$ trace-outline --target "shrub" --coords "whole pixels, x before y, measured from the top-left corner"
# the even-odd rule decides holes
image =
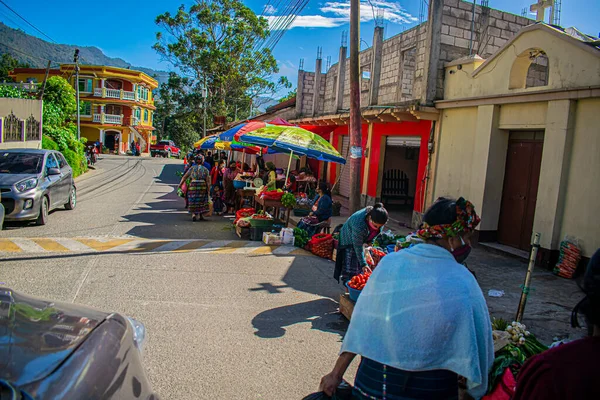
[[[21,88],[13,86],[7,85],[4,85],[0,86],[0,97],[3,98],[18,98],[25,99],[32,98],[32,95],[27,92]]]
[[[87,163],[84,157],[80,155],[69,149],[62,150],[62,153],[66,160],[71,167],[73,171],[73,176],[76,177],[82,174],[87,171]]]
[[[53,150],[59,150],[59,147],[57,143],[49,137],[43,134],[42,139],[42,149]]]

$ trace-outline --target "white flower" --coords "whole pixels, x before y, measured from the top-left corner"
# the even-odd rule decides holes
[[[514,327],[516,327],[518,323],[515,321],[513,321],[511,325]]]
[[[529,336],[531,333],[528,331],[526,331],[525,334],[525,336]]]

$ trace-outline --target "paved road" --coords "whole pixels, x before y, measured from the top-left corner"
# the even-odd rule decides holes
[[[79,201],[75,211],[57,210],[50,215],[49,224],[43,227],[24,224],[10,224],[0,234],[0,279],[9,287],[45,298],[80,303],[133,316],[146,324],[149,336],[145,351],[145,363],[155,390],[163,399],[265,399],[298,398],[315,390],[319,380],[333,366],[347,323],[336,312],[339,288],[331,278],[333,264],[293,249],[262,246],[254,242],[237,241],[225,218],[215,217],[206,222],[192,223],[175,192],[181,162],[176,160],[104,157],[96,169],[77,181]]]

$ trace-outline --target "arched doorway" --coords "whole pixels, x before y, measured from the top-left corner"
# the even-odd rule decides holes
[[[105,133],[104,146],[111,152],[118,153],[119,140],[121,132],[117,131],[106,131]]]

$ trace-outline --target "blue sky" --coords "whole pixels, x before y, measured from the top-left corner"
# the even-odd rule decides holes
[[[148,0],[141,2],[134,0],[123,0],[110,6],[95,2],[78,2],[74,3],[42,0],[29,0],[25,2],[14,0],[4,0],[8,5],[57,42],[98,47],[108,56],[121,58],[135,65],[171,71],[170,65],[162,61],[152,48],[158,28],[154,22],[156,16],[166,11],[175,11],[181,3],[188,4],[190,0],[165,1],[161,0]],[[312,0],[302,12],[290,30],[286,33],[273,52],[280,65],[280,74],[287,76],[295,86],[299,59],[304,57],[306,70],[313,71],[318,45],[323,48],[323,64],[330,55],[333,63],[337,62],[342,31],[348,30],[348,0],[316,1]],[[390,37],[418,23],[420,2],[415,0],[370,0],[373,5],[384,10],[385,37]],[[563,26],[575,26],[586,33],[598,35],[600,28],[600,0],[563,0],[561,21]],[[361,35],[363,48],[370,46],[374,29],[373,14],[370,3],[364,0],[361,9]],[[263,13],[265,5],[269,4],[266,14],[282,15],[287,0],[249,0],[243,2],[259,14]],[[490,7],[518,14],[535,0],[489,0]],[[42,36],[0,4],[0,20],[9,26],[18,27],[35,36]]]

